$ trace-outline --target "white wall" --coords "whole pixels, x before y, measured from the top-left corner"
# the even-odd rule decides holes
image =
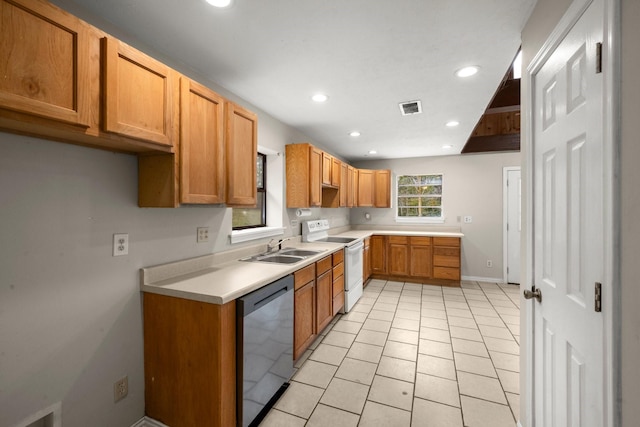
[[[439,173],[443,173],[443,210],[445,217],[445,223],[441,225],[430,225],[430,227],[459,227],[465,235],[462,241],[462,276],[503,280],[503,168],[507,166],[520,166],[520,153],[487,153],[482,154],[412,158],[359,162],[355,165],[360,168],[379,169],[392,169],[392,208],[361,208],[351,209],[351,224],[396,226],[395,217],[395,180],[398,175]],[[469,224],[462,223],[458,217],[472,216],[473,222]],[[486,260],[493,260],[493,268],[486,267]],[[371,215],[370,221],[365,219],[365,212]]]

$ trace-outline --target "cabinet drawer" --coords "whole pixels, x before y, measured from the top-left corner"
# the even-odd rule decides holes
[[[332,254],[332,258],[333,266],[335,266],[343,262],[344,258],[344,250],[340,250]]]
[[[344,263],[341,263],[333,267],[333,277],[334,279],[344,274]]]
[[[317,266],[316,272],[317,276],[319,276],[332,268],[332,259],[331,255],[328,256],[316,262],[316,266]]]
[[[459,247],[460,245],[460,238],[454,237],[433,237],[433,245],[436,246],[442,246]]]
[[[434,266],[453,267],[460,267],[460,248],[442,247],[435,247],[433,250],[433,262]]]
[[[430,246],[432,243],[432,239],[431,237],[417,236],[411,236],[410,239],[410,244],[413,245]]]
[[[333,297],[337,296],[339,293],[344,291],[344,275],[342,275],[333,280],[333,294],[332,292]]]
[[[437,279],[460,280],[460,269],[451,267],[442,267],[434,266],[433,271],[433,278]]]
[[[389,244],[407,244],[408,242],[408,236],[388,236],[388,240]]]
[[[300,288],[309,282],[313,281],[315,278],[315,264],[312,264],[299,270],[294,273],[294,286],[295,290]]]

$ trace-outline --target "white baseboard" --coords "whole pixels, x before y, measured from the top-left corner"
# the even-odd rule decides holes
[[[130,427],[169,427],[151,418],[145,416]]]
[[[461,276],[461,280],[474,281],[484,282],[499,283],[504,283],[504,279],[502,278],[481,277],[479,276]]]

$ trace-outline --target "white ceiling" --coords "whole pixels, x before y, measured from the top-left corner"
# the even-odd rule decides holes
[[[520,32],[536,0],[268,0],[234,0],[233,7],[223,10],[215,9],[202,0],[53,0],[56,4],[75,3],[171,58],[182,63],[307,135],[328,151],[348,159],[416,157],[459,153],[505,74],[520,45]],[[397,103],[416,99],[422,100],[423,114],[402,117]],[[453,75],[457,69],[472,64],[482,67],[477,75],[464,80]],[[331,98],[324,104],[313,103],[310,98],[315,92],[324,92]],[[460,121],[458,128],[444,127],[448,120]],[[347,134],[356,129],[363,134],[357,139]],[[442,150],[446,143],[454,146],[452,150]],[[372,148],[379,153],[365,157]]]

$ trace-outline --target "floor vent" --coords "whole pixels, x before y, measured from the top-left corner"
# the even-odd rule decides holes
[[[400,109],[403,116],[418,114],[422,113],[421,102],[422,101],[416,100],[415,101],[411,101],[403,102],[399,104]]]

